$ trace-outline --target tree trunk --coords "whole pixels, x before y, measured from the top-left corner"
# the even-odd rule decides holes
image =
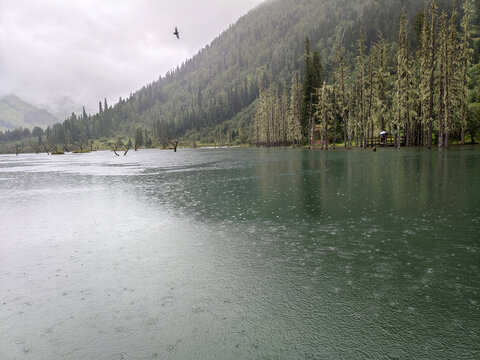
[[[429,111],[428,134],[428,147],[430,150],[432,146],[433,126],[433,119],[434,97],[434,82],[435,60],[435,22],[436,12],[435,14],[436,6],[435,1],[432,1],[431,6],[431,15],[430,40],[431,57],[430,58],[430,74],[429,107]]]

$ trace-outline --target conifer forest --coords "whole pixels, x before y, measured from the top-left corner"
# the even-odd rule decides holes
[[[134,149],[156,147],[216,145],[259,146],[313,146],[323,149],[366,147],[379,145],[437,147],[447,148],[454,144],[474,143],[480,131],[480,0],[360,0],[276,0],[265,2],[239,19],[196,55],[151,83],[112,104],[108,104],[106,99],[99,100],[97,113],[74,114],[53,126],[0,131],[0,151],[5,153],[86,151],[96,149]]]

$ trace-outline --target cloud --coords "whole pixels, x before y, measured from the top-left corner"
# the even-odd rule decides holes
[[[168,1],[160,0],[32,0],[28,1],[2,0],[0,7],[0,95],[13,93],[35,104],[52,104],[65,96],[93,111],[97,109],[98,101],[106,97],[110,104],[151,82],[191,57],[233,23],[262,0],[236,0],[232,1],[216,0],[193,1],[185,0]],[[176,25],[179,29],[181,40],[177,39],[172,33]]]

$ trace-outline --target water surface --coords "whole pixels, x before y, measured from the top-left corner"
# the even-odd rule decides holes
[[[0,359],[349,359],[362,358],[471,359],[480,357],[480,235],[480,148],[471,147],[440,151],[409,149],[396,150],[319,152],[285,149],[216,149],[167,151],[145,150],[118,157],[109,152],[59,156],[35,155],[0,155]]]

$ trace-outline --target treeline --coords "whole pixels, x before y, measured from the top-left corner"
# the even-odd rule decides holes
[[[342,42],[336,51],[334,63],[327,82],[323,81],[321,69],[316,63],[317,52],[311,57],[308,37],[305,43],[305,74],[302,86],[298,85],[297,74],[293,76],[288,96],[286,89],[280,92],[272,81],[269,87],[260,91],[260,96],[256,104],[252,142],[258,145],[276,146],[302,142],[311,145],[316,142],[328,148],[329,144],[343,142],[345,147],[373,145],[382,130],[394,136],[396,147],[402,144],[432,147],[433,143],[447,148],[453,138],[464,144],[466,133],[473,142],[480,125],[480,103],[478,93],[478,77],[479,65],[471,66],[473,51],[473,38],[476,34],[472,25],[473,10],[471,0],[466,0],[463,6],[463,17],[459,19],[456,1],[452,1],[450,12],[438,12],[437,1],[433,0],[416,16],[414,26],[410,26],[404,10],[401,15],[397,42],[387,42],[380,32],[367,51],[364,29],[360,26],[355,58],[346,59],[346,50]],[[413,27],[416,46],[412,46],[409,32]]]
[[[244,16],[191,59],[112,106],[102,101],[96,114],[73,114],[63,122],[47,128],[43,135],[22,129],[0,133],[0,142],[78,144],[86,139],[121,144],[133,142],[140,128],[146,146],[163,146],[172,137],[191,143],[274,144],[308,143],[322,137],[324,143],[342,142],[364,145],[368,138],[382,129],[408,138],[408,144],[429,144],[430,117],[432,142],[464,138],[461,134],[475,133],[478,110],[478,64],[480,44],[478,40],[479,0],[474,1],[467,41],[462,21],[465,17],[463,0],[452,6],[451,0],[437,0],[434,15],[429,1],[426,7],[418,0],[278,0],[264,3]],[[460,82],[465,87],[464,69],[470,66],[461,62],[471,58],[469,92],[460,93]],[[474,51],[470,58],[462,55],[465,42]],[[399,36],[399,18],[403,21],[404,32]],[[448,68],[441,68],[442,57],[448,59]],[[433,86],[430,92],[430,78],[433,71]],[[308,51],[305,45],[305,37],[309,38]],[[321,98],[325,106],[318,105]],[[301,89],[293,90],[300,83]],[[460,116],[465,111],[466,119]]]

